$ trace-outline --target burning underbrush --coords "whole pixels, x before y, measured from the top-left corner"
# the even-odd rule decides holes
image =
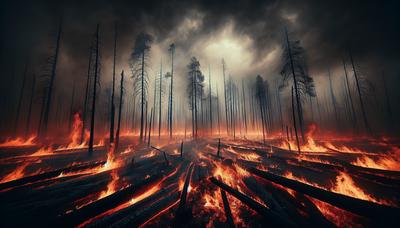
[[[313,139],[311,134],[307,134],[307,143],[300,149],[309,149],[300,153],[284,140],[288,148],[283,146],[279,148],[247,140],[237,141],[228,139],[220,141],[210,140],[189,141],[183,144],[175,142],[156,144],[150,147],[143,144],[122,143],[117,151],[113,143],[105,145],[103,152],[97,150],[89,160],[78,161],[73,159],[82,156],[82,152],[61,152],[50,146],[41,148],[27,156],[21,156],[6,162],[20,161],[14,170],[3,176],[0,186],[0,195],[5,199],[4,204],[7,209],[0,212],[7,215],[6,224],[23,225],[28,221],[32,224],[47,226],[57,225],[82,227],[115,226],[131,227],[148,226],[188,226],[217,227],[221,226],[254,227],[267,225],[276,226],[362,226],[392,221],[399,210],[398,179],[398,147],[387,147],[388,152],[380,154],[353,149],[338,147],[334,149],[326,144]],[[26,203],[33,198],[41,210],[31,211]],[[73,149],[79,141],[71,134],[71,143],[66,146]],[[46,169],[46,165],[50,160],[55,164],[52,169]],[[13,220],[14,213],[24,217],[24,220]]]

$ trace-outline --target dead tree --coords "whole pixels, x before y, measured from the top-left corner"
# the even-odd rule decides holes
[[[386,110],[387,120],[387,130],[390,131],[393,129],[393,117],[392,112],[389,95],[384,72],[382,72],[382,79],[385,95]]]
[[[293,88],[292,86],[291,92],[291,96],[292,112],[293,124],[295,132],[296,141],[299,154],[301,153],[299,140],[297,132],[297,127],[295,111],[294,97]]]
[[[41,134],[41,136],[47,136],[48,125],[49,123],[50,110],[53,93],[54,86],[54,82],[56,77],[58,58],[59,54],[61,37],[62,31],[62,21],[60,21],[56,42],[55,52],[52,58],[51,69],[51,73],[47,91],[46,105],[45,106],[43,118],[43,126]]]
[[[228,114],[227,99],[226,84],[226,80],[225,75],[226,65],[224,59],[222,59],[223,78],[224,84],[224,102],[226,117],[226,130],[228,136],[229,133]]]
[[[131,55],[130,61],[130,65],[132,73],[132,77],[134,78],[134,82],[135,90],[140,93],[141,112],[140,139],[142,142],[145,138],[144,130],[145,118],[145,111],[144,113],[145,104],[147,101],[148,76],[146,69],[148,63],[149,53],[153,39],[151,35],[144,33],[140,33],[137,37],[134,46],[133,51]]]
[[[25,130],[25,136],[27,137],[29,133],[29,128],[31,120],[31,116],[33,103],[33,99],[35,96],[36,77],[36,76],[34,73],[31,86],[30,100],[28,110],[27,116],[27,120]]]
[[[111,104],[110,111],[111,109],[110,116],[110,135],[109,137],[110,143],[114,142],[114,130],[115,112],[114,96],[115,88],[115,73],[116,57],[116,53],[117,35],[117,24],[115,24],[114,39],[114,45],[113,60],[113,64],[112,83],[112,89],[111,100]]]
[[[74,115],[73,110],[74,104],[75,92],[76,82],[74,79],[72,93],[71,97],[70,108],[69,117],[68,128],[68,132],[69,134],[71,130],[72,120],[72,119]]]
[[[334,95],[332,82],[331,75],[330,71],[328,70],[329,85],[330,89],[330,93],[332,104],[334,110],[335,120],[335,125],[339,130],[338,126],[339,128],[338,124],[339,126],[339,121],[337,109],[337,103],[335,95]]]
[[[152,107],[151,109],[149,122],[148,135],[148,141],[147,145],[150,146],[151,138],[152,125],[153,115],[154,110]]]
[[[85,135],[85,126],[87,118],[87,112],[88,108],[87,108],[89,100],[89,92],[90,86],[91,66],[92,68],[91,62],[92,64],[93,48],[91,43],[89,50],[89,58],[87,74],[85,91],[85,95],[83,107],[82,120],[82,124],[81,133],[80,142],[82,145]]]
[[[173,113],[173,78],[174,62],[175,44],[171,44],[169,48],[169,51],[171,55],[171,79],[170,88],[169,107],[169,122],[168,120],[169,126],[169,132],[170,138],[172,138],[173,122],[172,124],[173,118],[172,119]]]
[[[359,97],[359,100],[362,113],[363,119],[367,133],[371,134],[372,133],[367,117],[364,105],[364,102],[362,96],[359,79],[357,73],[357,69],[356,71],[355,67],[351,51],[349,49],[349,54],[352,66],[355,79],[358,93]]]
[[[265,144],[266,131],[265,110],[266,100],[265,102],[266,96],[264,82],[261,76],[259,74],[256,78],[255,86],[254,87],[255,95],[257,99],[259,106],[261,121],[262,127],[263,141]]]
[[[89,155],[92,155],[93,151],[94,133],[95,119],[96,103],[96,99],[97,87],[99,75],[99,24],[97,24],[96,32],[95,47],[95,62],[93,87],[92,102],[91,115],[90,132],[90,136],[89,140],[88,151]]]
[[[297,113],[299,120],[300,129],[303,141],[305,141],[304,130],[304,125],[303,114],[301,105],[302,97],[306,95],[315,96],[315,91],[314,84],[313,80],[308,73],[308,68],[306,62],[305,56],[305,52],[304,48],[300,46],[300,40],[293,41],[289,40],[288,34],[285,28],[285,42],[283,56],[282,60],[283,64],[282,69],[280,73],[283,77],[282,84],[280,88],[286,87],[290,78],[294,79],[293,80],[294,89],[296,101]]]
[[[123,105],[124,87],[123,85],[124,81],[124,71],[122,70],[121,74],[120,91],[119,105],[118,118],[116,134],[115,143],[115,151],[119,150],[118,149],[119,143],[120,130],[121,124],[121,117]]]
[[[246,102],[245,91],[243,81],[242,79],[242,94],[243,110],[244,123],[245,127],[245,132],[247,135],[247,121],[246,106]]]
[[[192,118],[192,135],[195,139],[197,137],[198,129],[198,100],[202,98],[201,97],[203,93],[203,88],[204,76],[200,70],[200,64],[198,60],[194,57],[192,57],[187,67],[188,69],[188,79],[187,90],[189,105],[190,110],[191,108]]]
[[[210,121],[210,133],[212,136],[213,132],[212,117],[212,97],[211,93],[212,94],[211,84],[211,80],[210,65],[209,68],[209,106],[210,108],[209,113],[210,117],[209,115]]]
[[[15,122],[14,129],[14,136],[16,136],[17,132],[18,125],[19,121],[21,107],[24,93],[25,89],[26,80],[27,78],[28,64],[28,60],[27,58],[25,65],[23,76],[22,84],[19,95],[17,109]]]
[[[353,129],[356,134],[357,132],[357,119],[354,107],[353,100],[351,92],[350,85],[347,73],[346,65],[344,59],[343,61],[343,66],[345,75],[346,83],[346,87],[350,103],[352,119]]]
[[[162,117],[162,62],[161,60],[160,67],[159,84],[159,116],[158,125],[159,123],[158,130],[158,137],[160,138],[161,133]]]

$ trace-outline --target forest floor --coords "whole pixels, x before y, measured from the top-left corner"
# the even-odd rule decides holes
[[[309,226],[398,226],[400,211],[400,150],[398,141],[386,139],[338,139],[327,142],[323,140],[308,140],[299,153],[295,145],[279,138],[269,139],[264,143],[256,140],[224,138],[207,138],[170,141],[153,136],[150,147],[147,143],[137,144],[137,137],[122,137],[118,151],[108,145],[98,144],[90,157],[85,147],[62,147],[54,145],[50,147],[35,144],[22,146],[14,145],[0,147],[0,203],[0,227],[21,227],[28,226],[53,227],[57,225],[64,227],[127,227],[148,226],[247,227],[286,226],[292,227]]]

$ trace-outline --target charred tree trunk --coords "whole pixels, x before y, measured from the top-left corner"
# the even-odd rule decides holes
[[[209,104],[210,110],[209,110],[210,126],[210,133],[212,136],[213,132],[213,128],[212,113],[212,98],[211,83],[211,79],[210,66],[209,68]]]
[[[111,102],[110,125],[110,135],[109,137],[110,143],[114,142],[114,130],[115,112],[114,94],[115,92],[115,74],[116,56],[116,52],[117,34],[117,26],[115,23],[114,39],[114,43],[113,62],[113,67],[112,86]]]
[[[384,73],[383,71],[382,73],[382,80],[384,88],[385,95],[386,105],[387,121],[387,131],[390,132],[393,128],[393,117],[392,112],[389,95],[387,87],[386,80]]]
[[[141,63],[141,119],[140,136],[140,140],[143,141],[144,119],[144,66],[144,54],[145,54],[143,50],[142,54]]]
[[[170,44],[171,60],[171,76],[170,93],[170,101],[169,105],[170,105],[169,111],[170,109],[169,116],[169,131],[170,139],[172,138],[173,122],[172,123],[173,119],[172,117],[173,115],[173,78],[174,62],[174,58],[175,46],[173,43],[171,46]]]
[[[95,59],[95,68],[93,85],[92,104],[91,116],[90,135],[88,149],[89,156],[90,155],[94,154],[93,153],[94,132],[95,118],[96,98],[97,88],[97,82],[99,75],[98,69],[99,67],[99,24],[97,24],[96,35],[96,40]]]
[[[289,55],[291,68],[292,70],[293,79],[295,92],[297,108],[298,118],[299,116],[299,122],[301,133],[302,138],[303,142],[305,142],[304,129],[303,121],[303,117],[301,107],[300,98],[299,94],[298,87],[295,70],[294,69],[294,65],[292,56],[291,49],[288,36],[287,30],[285,28],[286,42],[287,42]]]
[[[338,130],[339,128],[339,121],[337,109],[337,102],[333,91],[333,87],[332,83],[331,74],[329,70],[328,69],[329,85],[330,89],[330,93],[332,104],[334,110],[335,120],[335,125]]]
[[[75,91],[76,84],[75,82],[77,81],[74,81],[73,84],[73,88],[71,98],[70,110],[69,117],[68,128],[68,132],[69,134],[71,130],[72,120],[74,115],[73,110],[74,105]]]
[[[150,146],[151,138],[152,125],[153,115],[154,110],[152,107],[150,114],[149,124],[148,133],[148,146]]]
[[[246,102],[245,91],[243,81],[242,79],[242,95],[243,101],[242,99],[243,103],[243,114],[244,120],[245,132],[246,134],[244,135],[247,135],[247,119],[246,108],[246,104],[245,100]]]
[[[30,101],[28,109],[27,119],[25,131],[25,136],[27,137],[29,133],[29,128],[31,120],[31,116],[33,103],[33,98],[35,93],[36,79],[36,75],[33,75],[33,78],[31,86]]]
[[[343,61],[343,66],[345,74],[346,84],[346,86],[349,98],[351,110],[352,119],[353,127],[353,131],[356,133],[358,133],[357,128],[357,118],[355,112],[354,106],[353,104],[353,100],[350,88],[350,84],[348,78],[346,66],[344,60]]]
[[[361,91],[360,88],[359,81],[355,67],[352,55],[350,50],[349,49],[349,54],[353,70],[355,79],[356,80],[356,84],[359,97],[360,104],[362,113],[363,119],[367,133],[371,134],[372,133],[367,117],[366,112],[364,107],[364,103],[362,97]]]
[[[158,125],[159,123],[158,130],[158,137],[160,138],[161,133],[162,119],[162,61],[160,65],[160,69],[159,86],[159,118]]]
[[[88,103],[89,95],[90,79],[91,67],[92,58],[93,50],[92,46],[90,46],[89,51],[89,58],[87,76],[85,92],[85,96],[83,108],[82,119],[82,126],[81,133],[80,142],[82,145],[85,135],[85,128],[87,113],[87,107]]]
[[[25,88],[27,76],[28,66],[28,60],[26,60],[23,77],[22,84],[19,95],[17,109],[15,122],[14,127],[14,136],[17,136],[18,125],[19,121],[20,114],[22,102]]]
[[[124,89],[123,85],[124,81],[124,71],[122,71],[121,74],[120,91],[119,107],[118,116],[117,128],[116,132],[115,145],[115,151],[119,150],[118,149],[119,143],[120,130],[121,122],[121,117],[123,105],[123,98],[124,94],[123,93]]]
[[[292,115],[294,128],[296,140],[297,145],[299,154],[301,153],[300,145],[298,136],[297,131],[296,117],[295,112],[295,106],[294,101],[293,86],[291,92],[292,109]]]
[[[57,37],[54,58],[51,69],[51,73],[50,80],[47,93],[47,97],[46,102],[43,119],[43,128],[41,134],[41,136],[47,136],[48,125],[49,123],[50,109],[52,98],[54,83],[55,80],[57,67],[60,44],[62,29],[62,21],[60,21]]]
[[[222,61],[223,73],[224,89],[224,98],[225,104],[224,102],[226,117],[226,129],[227,135],[229,135],[229,131],[228,116],[227,98],[226,86],[225,71],[225,63],[223,59]]]

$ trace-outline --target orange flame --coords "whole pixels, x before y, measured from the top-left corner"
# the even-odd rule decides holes
[[[32,136],[25,140],[22,138],[18,137],[15,139],[8,139],[4,142],[0,144],[0,147],[17,147],[30,146],[37,145],[34,142],[36,136]]]

